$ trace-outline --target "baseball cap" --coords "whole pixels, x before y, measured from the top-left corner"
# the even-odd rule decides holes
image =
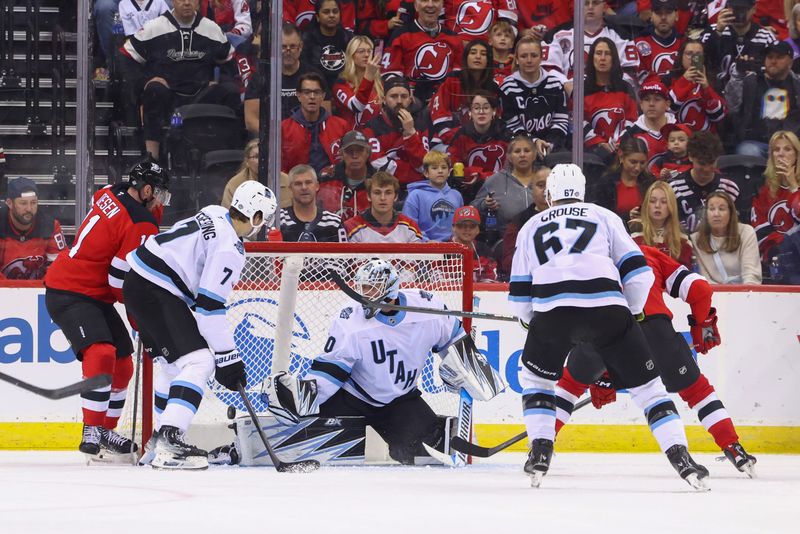
[[[17,199],[15,198],[34,196],[38,194],[38,190],[35,182],[25,177],[20,177],[14,180],[13,180],[8,183],[7,194],[7,199]]]
[[[768,45],[765,51],[765,55],[770,53],[783,55],[790,56],[794,56],[793,51],[791,46],[788,42],[784,41],[775,41]]]
[[[651,9],[655,12],[660,10],[673,11],[677,10],[677,4],[676,0],[652,0],[651,5]]]
[[[727,7],[734,8],[738,7],[740,8],[744,8],[751,9],[755,4],[755,0],[727,0]]]
[[[654,93],[660,95],[666,99],[669,99],[668,91],[665,85],[657,78],[654,78],[647,81],[641,85],[639,92],[639,98],[643,98],[645,95]]]
[[[689,125],[681,123],[670,123],[663,126],[660,131],[661,135],[666,139],[672,131],[680,131],[684,132],[687,136],[691,136],[693,132]]]
[[[480,224],[481,220],[480,215],[478,211],[474,206],[467,205],[458,208],[455,212],[453,219],[453,224],[457,224],[464,221],[471,221]]]
[[[402,76],[395,74],[391,74],[382,78],[384,94],[388,93],[392,89],[399,86],[404,88],[410,92],[410,85],[406,78]]]
[[[357,145],[369,149],[370,145],[367,139],[363,133],[358,131],[353,130],[348,132],[342,137],[341,142],[341,151],[351,146]]]

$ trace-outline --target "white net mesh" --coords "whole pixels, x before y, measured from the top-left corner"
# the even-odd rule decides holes
[[[391,261],[401,274],[401,288],[420,288],[434,293],[452,309],[464,309],[463,302],[471,302],[471,295],[465,295],[464,282],[465,262],[461,247],[451,244],[378,246],[282,243],[275,246],[263,243],[249,249],[247,262],[239,283],[229,298],[227,316],[237,347],[246,363],[249,398],[258,412],[266,411],[266,405],[260,395],[261,383],[270,373],[287,368],[292,373],[303,376],[316,356],[322,354],[328,331],[333,319],[345,305],[354,303],[331,281],[329,269],[333,268],[352,286],[352,279],[359,266],[371,258],[378,257]],[[230,405],[241,411],[246,410],[237,393],[227,390],[212,380],[192,425],[223,425],[228,422],[226,414]],[[435,356],[430,354],[418,383],[423,396],[438,414],[457,415],[458,396],[443,391],[439,377]],[[268,248],[279,248],[283,252],[271,252]],[[130,422],[126,421],[122,424],[129,428]]]

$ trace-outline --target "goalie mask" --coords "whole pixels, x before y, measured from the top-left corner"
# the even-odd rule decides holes
[[[382,259],[374,258],[363,264],[358,270],[354,278],[354,283],[356,291],[371,301],[380,302],[390,302],[398,298],[400,283],[400,278],[397,270],[390,262]],[[368,319],[373,317],[379,310],[364,306],[365,315]]]
[[[576,165],[571,163],[569,164],[557,164],[552,170],[547,179],[545,196],[548,206],[552,207],[557,201],[571,199],[583,201],[585,196],[586,180],[582,170]]]

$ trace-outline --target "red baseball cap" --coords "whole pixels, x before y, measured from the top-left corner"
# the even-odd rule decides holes
[[[670,99],[668,90],[664,84],[657,78],[655,78],[645,81],[641,86],[639,92],[639,99],[643,98],[645,95],[654,93],[660,95],[664,98],[668,100]]]
[[[689,125],[682,123],[670,123],[665,125],[661,128],[660,132],[663,137],[667,138],[671,132],[676,131],[681,131],[685,133],[689,138],[693,132]]]
[[[480,224],[481,220],[479,212],[474,206],[467,205],[458,208],[455,212],[453,220],[453,224],[457,224],[464,221],[471,221]]]

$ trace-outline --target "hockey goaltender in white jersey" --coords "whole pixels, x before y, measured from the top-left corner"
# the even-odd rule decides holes
[[[390,457],[402,463],[413,464],[417,456],[426,456],[422,443],[443,451],[444,426],[442,422],[422,398],[417,383],[430,352],[437,352],[442,358],[439,370],[441,379],[455,392],[462,388],[477,400],[489,400],[504,388],[503,382],[478,351],[456,317],[367,307],[353,302],[342,309],[332,323],[323,353],[313,361],[306,379],[298,380],[290,375],[280,373],[272,380],[269,409],[277,416],[290,420],[318,413],[321,417],[362,416],[388,444]],[[445,310],[445,306],[435,295],[419,289],[400,289],[400,278],[394,266],[386,260],[372,259],[360,267],[354,278],[358,293],[379,304],[383,303]]]

